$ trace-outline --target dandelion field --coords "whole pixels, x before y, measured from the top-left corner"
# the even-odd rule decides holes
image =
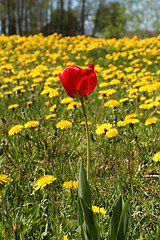
[[[0,239],[81,239],[80,231],[77,214],[77,181],[81,160],[86,168],[86,139],[83,115],[79,98],[69,98],[63,88],[57,74],[66,67],[75,65],[85,68],[93,62],[98,81],[96,88],[84,101],[87,114],[91,145],[90,186],[92,194],[93,205],[92,210],[96,213],[100,227],[101,239],[108,239],[108,230],[113,206],[121,193],[125,200],[129,199],[130,213],[128,239],[160,239],[160,198],[159,194],[160,164],[160,77],[160,36],[152,38],[140,39],[136,37],[119,39],[98,39],[82,36],[64,38],[56,34],[46,37],[39,35],[26,37],[14,36],[0,36],[0,212]]]

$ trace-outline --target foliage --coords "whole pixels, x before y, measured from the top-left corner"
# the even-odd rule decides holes
[[[57,32],[62,34],[62,36],[74,36],[78,34],[80,30],[80,24],[78,18],[73,12],[73,11],[68,12],[64,10],[63,9],[62,27],[61,31],[59,30],[59,26],[58,21],[59,23],[60,10],[58,9],[59,10],[54,10],[51,14],[51,18],[50,23],[46,24],[41,30],[41,31],[44,35],[45,36],[50,35]]]
[[[103,37],[108,38],[117,38],[122,37],[126,28],[127,15],[126,14],[124,5],[118,2],[111,2],[107,5],[101,5],[99,11],[97,22],[96,32],[101,34]]]

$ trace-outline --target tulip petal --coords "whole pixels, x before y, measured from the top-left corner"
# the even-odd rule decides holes
[[[80,84],[79,89],[78,91],[80,96],[85,97],[83,96],[88,96],[93,91],[97,84],[97,78],[95,73],[92,68],[86,68],[88,69],[83,69],[82,72]]]
[[[82,69],[76,66],[72,66],[74,67],[68,67],[63,70],[61,76],[59,76],[59,77],[64,88],[66,92],[69,96],[73,98],[74,96],[74,95],[78,94],[78,87],[79,83],[78,82],[80,78]]]

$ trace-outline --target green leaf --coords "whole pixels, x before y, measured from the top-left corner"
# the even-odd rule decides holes
[[[82,213],[81,212],[83,221],[81,226],[82,234],[82,239],[87,240],[99,240],[100,238],[100,233],[98,224],[96,216],[91,209],[88,208],[86,204],[81,197],[80,199],[79,197],[79,205],[81,209]]]
[[[91,193],[89,185],[87,180],[86,177],[85,171],[82,163],[81,163],[79,176],[78,187],[78,213],[79,221],[81,228],[81,236],[83,240],[99,240],[100,238],[100,234],[99,227],[98,225],[96,216],[91,209],[92,205]]]
[[[110,232],[110,240],[125,240],[126,238],[128,227],[128,214],[129,216],[128,200],[125,204],[121,196],[120,197],[116,205],[113,210],[113,213],[111,221]]]
[[[84,171],[83,163],[81,163],[79,176],[78,187],[78,193],[79,197],[83,199],[83,200],[87,206],[87,207],[91,208],[92,206],[91,192],[90,189],[88,182],[86,178],[85,169]]]

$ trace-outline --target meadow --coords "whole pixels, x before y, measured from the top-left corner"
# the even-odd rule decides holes
[[[146,239],[156,240],[160,239],[160,181],[160,67],[160,36],[152,38],[139,39],[135,36],[130,39],[126,37],[122,39],[98,39],[84,36],[68,37],[63,38],[56,34],[46,37],[39,35],[23,37],[17,35],[9,36],[0,35],[0,213],[0,239],[45,239],[49,240],[60,239],[81,239],[77,210],[77,199],[78,175],[82,159],[86,170],[86,138],[83,114],[79,98],[72,98],[68,97],[62,86],[58,73],[68,66],[78,66],[85,69],[93,62],[98,81],[96,88],[84,101],[87,114],[91,145],[90,184],[93,204],[92,209],[97,216],[100,227],[101,239],[108,239],[109,226],[113,207],[121,194],[125,200],[129,200],[130,213],[129,222],[128,239]]]

